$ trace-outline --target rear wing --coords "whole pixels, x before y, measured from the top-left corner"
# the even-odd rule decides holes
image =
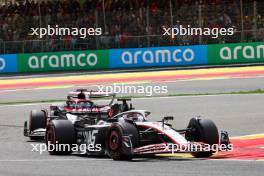
[[[122,98],[117,98],[117,101],[131,101],[131,98],[127,98],[126,97]]]
[[[108,104],[111,105],[113,103],[115,98],[116,98],[116,94],[115,93],[111,93],[99,91],[90,90],[89,92],[87,89],[77,89],[77,90],[69,92],[67,97],[69,100],[74,99],[89,99],[93,100],[104,99],[111,99],[111,102]]]

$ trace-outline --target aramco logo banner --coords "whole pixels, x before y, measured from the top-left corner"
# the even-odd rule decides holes
[[[207,64],[207,46],[203,45],[199,45],[195,46],[177,46],[163,47],[143,48],[121,49],[116,49],[110,50],[110,68],[125,68],[148,67],[152,67],[175,66],[199,65]]]
[[[39,72],[62,71],[94,70],[105,70],[125,68],[137,68],[160,67],[170,67],[202,65],[225,65],[232,64],[255,63],[264,63],[264,42],[256,42],[254,43],[219,44],[209,45],[181,46],[155,47],[145,48],[129,48],[121,49],[99,50],[70,51],[64,52],[33,53],[27,54],[12,54],[0,55],[0,73],[29,72]]]
[[[212,65],[219,64],[228,64],[249,63],[257,63],[264,62],[264,42],[260,42],[256,43],[244,43],[230,44],[212,45],[208,45],[208,64],[214,64]]]
[[[17,72],[17,56],[14,54],[8,54],[6,55],[0,55],[0,73],[6,73],[13,72],[11,73]]]
[[[36,72],[56,71],[79,70],[86,70],[103,69],[107,69],[109,66],[108,51],[106,50],[95,50],[93,51],[87,50],[83,51],[60,52],[41,53],[27,54],[18,54],[18,71],[21,72]]]

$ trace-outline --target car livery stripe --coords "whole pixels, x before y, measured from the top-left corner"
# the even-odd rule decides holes
[[[177,132],[172,129],[166,125],[164,125],[164,129],[163,130],[162,123],[160,122],[137,122],[135,123],[139,126],[141,126],[145,128],[151,128],[157,130],[158,132],[162,133],[168,137],[170,139],[176,144],[182,145],[186,145],[188,142],[184,137]]]

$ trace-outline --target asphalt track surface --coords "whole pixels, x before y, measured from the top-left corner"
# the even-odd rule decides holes
[[[217,160],[205,160],[176,157],[147,159],[141,158],[129,162],[123,161],[113,161],[107,158],[83,157],[75,155],[69,156],[51,156],[46,152],[40,155],[38,152],[31,152],[32,148],[31,144],[35,144],[22,136],[22,126],[23,122],[28,116],[28,112],[32,109],[36,109],[49,106],[49,104],[39,104],[35,105],[9,105],[0,107],[1,126],[0,131],[1,136],[0,138],[1,144],[0,149],[1,153],[0,158],[0,175],[24,175],[26,176],[41,175],[116,175],[195,175],[261,175],[264,171],[264,165],[263,161]],[[219,96],[205,96],[183,97],[158,98],[148,99],[134,99],[134,106],[140,109],[148,109],[152,111],[152,120],[158,120],[165,115],[175,115],[174,126],[179,129],[186,127],[189,119],[197,115],[209,118],[215,121],[218,125],[219,129],[224,129],[230,132],[230,136],[235,136],[258,133],[262,133],[264,128],[263,107],[263,103],[264,95],[223,95]]]
[[[58,175],[97,175],[121,176],[150,175],[158,176],[165,175],[201,175],[220,176],[224,175],[233,176],[261,176],[264,172],[264,161],[219,159],[212,160],[175,157],[140,158],[129,161],[113,161],[107,158],[103,158],[80,156],[75,154],[70,156],[51,156],[46,152],[40,154],[37,152],[31,152],[32,148],[31,144],[39,144],[23,137],[23,121],[27,119],[30,110],[49,106],[49,103],[41,103],[43,104],[0,105],[0,175],[9,176]],[[259,133],[263,133],[264,125],[264,110],[263,106],[264,94],[251,94],[249,95],[229,95],[195,96],[170,97],[158,98],[142,98],[133,100],[134,106],[138,109],[146,109],[152,112],[151,120],[159,120],[166,115],[172,115],[175,117],[173,123],[174,127],[179,129],[185,128],[190,118],[199,115],[203,117],[212,119],[218,126],[219,129],[227,130],[231,136],[239,136]],[[168,84],[169,92],[178,93],[198,93],[240,91],[253,90],[263,88],[264,78],[260,77],[256,78],[245,78],[198,80],[169,82],[156,84]],[[0,101],[38,100],[42,100],[46,97],[56,99],[65,98],[65,94],[73,87],[50,88],[6,91],[0,91]]]

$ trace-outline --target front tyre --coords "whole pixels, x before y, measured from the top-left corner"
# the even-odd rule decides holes
[[[134,147],[138,146],[139,142],[139,134],[137,129],[134,124],[133,124],[126,122],[124,123],[113,123],[113,124],[110,128],[106,138],[106,144],[108,155],[114,160],[131,160],[133,157],[133,153],[132,151]]]
[[[193,130],[187,131],[185,136],[188,141],[198,142],[202,142],[210,145],[211,146],[215,144],[219,144],[219,135],[218,130],[215,124],[212,120],[195,118],[192,118],[189,123],[187,127]],[[213,155],[214,151],[207,151],[205,152],[194,152],[191,154],[195,157],[209,157]]]
[[[33,110],[30,112],[29,123],[29,131],[33,132],[34,130],[41,129],[45,129],[46,127],[46,120],[47,120],[45,111],[39,110]],[[30,139],[33,140],[40,140],[44,138],[41,136],[30,136]]]
[[[66,120],[52,120],[47,126],[45,140],[46,138],[46,143],[48,150],[51,155],[64,155],[71,154],[72,152],[72,147],[75,142],[75,132],[73,124],[70,121]]]

